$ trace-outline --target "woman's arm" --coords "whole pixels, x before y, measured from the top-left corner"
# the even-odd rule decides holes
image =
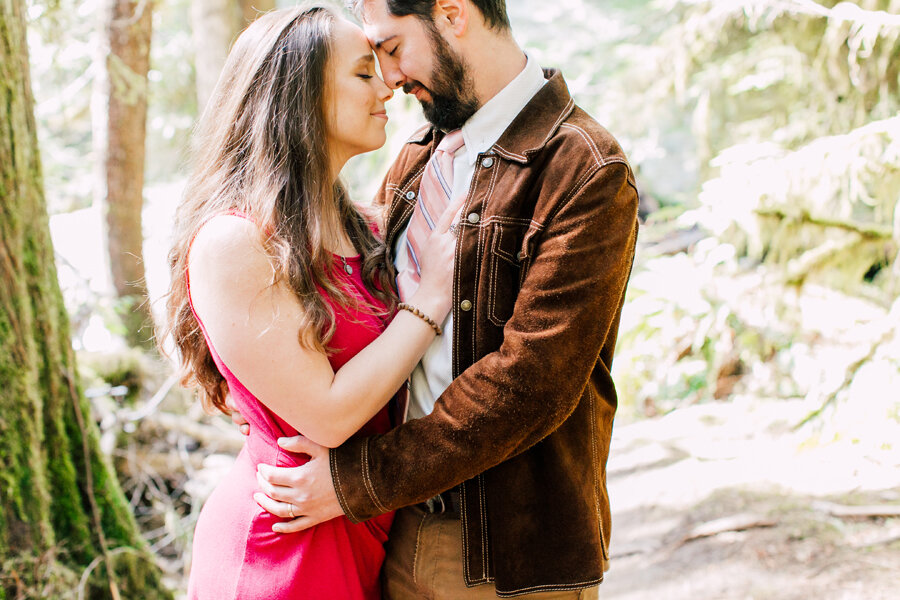
[[[374,415],[401,386],[436,335],[428,323],[404,310],[399,312],[384,332],[335,373],[324,353],[300,346],[298,339],[303,310],[293,291],[283,283],[271,284],[274,273],[256,224],[240,217],[223,215],[213,218],[201,228],[192,246],[189,267],[193,305],[219,355],[239,380],[269,408],[311,440],[330,448],[340,445]],[[428,243],[421,285],[410,303],[441,323],[450,309],[455,238],[445,232],[449,222],[448,218],[434,230],[439,234]]]

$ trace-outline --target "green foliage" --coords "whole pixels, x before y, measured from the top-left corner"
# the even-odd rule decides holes
[[[720,238],[735,244],[742,256],[780,266],[789,284],[813,280],[855,293],[874,284],[888,304],[898,290],[887,283],[897,257],[899,234],[894,225],[900,191],[900,95],[898,76],[900,68],[900,24],[896,16],[873,11],[900,12],[900,1],[886,0],[862,2],[862,10],[846,4],[755,1],[708,2],[671,0],[667,6],[680,20],[658,42],[676,62],[675,69],[660,67],[656,93],[672,93],[690,113],[704,183],[699,198],[701,208],[686,221],[700,224]]]

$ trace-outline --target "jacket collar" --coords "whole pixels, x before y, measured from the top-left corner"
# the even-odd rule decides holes
[[[544,69],[544,76],[548,81],[516,117],[492,148],[497,154],[515,162],[528,163],[536,152],[542,149],[556,132],[565,119],[570,115],[575,105],[561,72],[556,69]],[[434,140],[438,141],[445,135],[432,126],[423,126],[406,142],[411,144],[426,145]]]

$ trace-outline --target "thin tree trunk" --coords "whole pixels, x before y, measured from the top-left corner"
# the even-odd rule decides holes
[[[231,44],[236,34],[237,24],[240,18],[240,9],[235,0],[193,0],[191,4],[190,15],[195,54],[196,90],[199,113],[203,111],[214,89],[226,60]]]
[[[148,303],[142,250],[143,242],[142,220],[149,57],[152,23],[152,0],[108,0],[106,30],[109,44],[106,65],[108,93],[105,164],[107,235],[112,281],[119,299],[128,342],[133,346],[152,347],[152,315]]]
[[[98,434],[91,418],[89,405],[79,391],[65,308],[58,285],[42,183],[28,67],[23,0],[0,0],[0,565],[0,599],[70,597],[84,575],[85,598],[171,598],[161,583],[161,574],[146,549],[118,482],[98,445]]]
[[[275,0],[192,0],[190,16],[195,50],[196,91],[199,112],[203,111],[215,87],[233,41],[243,29],[260,15],[275,8]]]
[[[239,26],[239,31],[243,30],[246,26],[253,22],[260,14],[276,9],[276,4],[275,0],[239,0],[243,19]]]

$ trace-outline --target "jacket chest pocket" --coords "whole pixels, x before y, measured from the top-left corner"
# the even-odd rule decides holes
[[[488,260],[489,274],[488,278],[487,317],[494,325],[502,327],[512,315],[516,299],[523,279],[525,264],[528,259],[527,252],[523,247],[523,240],[528,229],[528,224],[493,223],[492,227]]]

